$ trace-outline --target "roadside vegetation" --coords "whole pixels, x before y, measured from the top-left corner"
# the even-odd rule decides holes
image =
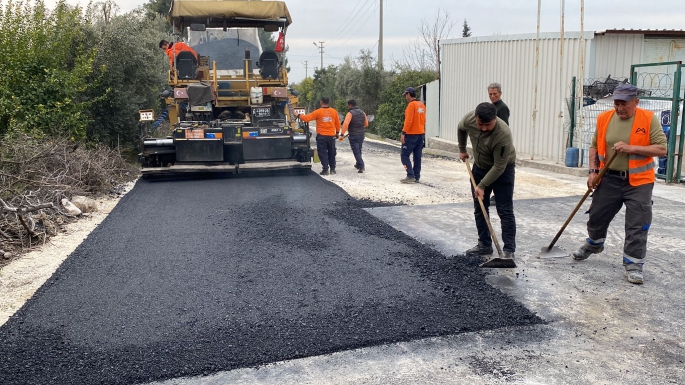
[[[159,14],[147,12],[146,7],[121,15],[114,1],[92,3],[86,8],[72,6],[61,0],[52,10],[41,1],[0,1],[0,124],[0,267],[19,253],[39,244],[63,229],[62,225],[74,218],[60,203],[77,195],[96,197],[116,193],[118,186],[137,177],[137,168],[125,162],[125,150],[135,148],[138,142],[137,122],[139,109],[153,106],[160,110],[159,94],[165,85],[165,58],[157,43],[168,35],[169,30],[165,19]]]

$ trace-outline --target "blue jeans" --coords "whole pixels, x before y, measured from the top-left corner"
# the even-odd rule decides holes
[[[361,169],[364,169],[364,163],[362,157],[362,147],[364,139],[364,134],[359,135],[349,135],[349,142],[356,161],[356,165]]]
[[[421,164],[422,152],[425,134],[414,135],[406,134],[404,142],[401,149],[401,160],[407,173],[407,177],[416,179],[418,181],[420,178]],[[410,159],[410,155],[413,154],[413,167]]]
[[[489,186],[484,189],[484,194],[483,203],[489,216],[490,197],[492,192],[494,192],[496,209],[501,222],[502,232],[503,250],[506,251],[514,252],[516,248],[516,225],[513,204],[513,199],[515,175],[515,164],[510,164],[500,176]],[[476,224],[478,231],[479,242],[486,245],[492,245],[491,235],[477,198],[474,196],[474,212]],[[480,169],[474,164],[473,169],[474,178],[477,185],[483,179],[489,170]],[[474,193],[472,185],[472,193]]]

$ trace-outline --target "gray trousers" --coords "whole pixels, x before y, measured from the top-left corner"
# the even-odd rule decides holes
[[[645,259],[648,234],[652,219],[652,197],[653,183],[637,186],[631,186],[627,178],[607,173],[604,177],[594,193],[589,213],[589,219],[587,223],[588,241],[591,247],[598,247],[604,244],[609,224],[625,203],[626,208],[625,223],[625,234],[623,263],[627,270],[636,269],[641,269]]]

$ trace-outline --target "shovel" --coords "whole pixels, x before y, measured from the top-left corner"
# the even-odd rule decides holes
[[[497,250],[499,257],[491,259],[479,266],[483,268],[516,268],[516,264],[514,260],[510,258],[504,258],[503,253],[501,249],[495,233],[493,229],[487,212],[481,198],[476,194],[478,200],[483,214],[484,216],[494,244]],[[465,162],[474,191],[477,187],[468,159]]]
[[[565,257],[569,255],[566,251],[557,246],[554,246],[567,226],[589,195],[593,190],[593,187],[588,189],[582,198],[554,238],[548,247],[542,247],[538,258],[558,258]],[[605,165],[598,175],[595,181],[595,186],[599,183],[618,153],[614,151],[614,153]]]

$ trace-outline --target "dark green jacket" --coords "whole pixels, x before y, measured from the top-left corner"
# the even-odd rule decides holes
[[[467,135],[470,140],[473,150],[474,162],[477,167],[483,170],[489,170],[478,186],[484,188],[491,185],[504,171],[509,164],[515,163],[516,158],[516,154],[510,130],[507,124],[502,120],[497,117],[497,122],[493,130],[486,133],[479,130],[476,123],[474,110],[463,117],[458,126],[458,143],[460,152],[466,152],[467,140]]]

